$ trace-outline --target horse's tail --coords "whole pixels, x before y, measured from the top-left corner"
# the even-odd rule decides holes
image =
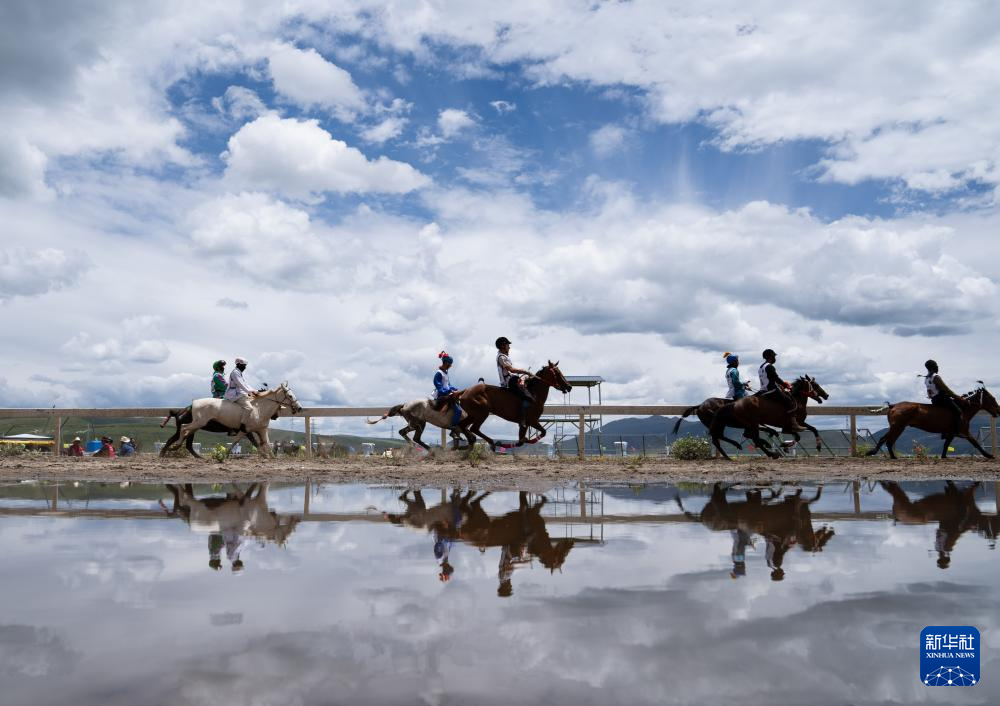
[[[695,405],[684,410],[682,414],[677,420],[675,424],[672,432],[674,436],[676,436],[680,428],[682,421],[686,418],[692,414],[696,412],[700,405]]]
[[[873,414],[880,415],[891,411],[895,404],[886,401],[884,405],[881,407],[869,410]]]
[[[159,427],[164,428],[171,418],[174,418],[180,416],[180,410],[173,409],[168,411],[168,413],[161,423]]]
[[[404,404],[398,404],[391,408],[378,419],[374,420],[366,419],[366,423],[371,425],[376,424],[390,417],[397,416],[401,413]]]

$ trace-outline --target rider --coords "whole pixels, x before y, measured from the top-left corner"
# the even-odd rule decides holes
[[[439,409],[445,409],[449,400],[453,402],[453,414],[451,430],[457,430],[457,426],[462,414],[462,410],[454,393],[458,392],[458,388],[451,386],[448,371],[453,363],[453,358],[443,350],[437,355],[442,362],[434,377],[435,399]]]
[[[743,381],[740,376],[738,369],[740,356],[727,352],[722,355],[724,355],[727,365],[727,369],[725,375],[728,387],[726,398],[734,401],[745,397],[749,388],[749,381]]]
[[[779,377],[775,369],[776,355],[775,351],[768,348],[763,351],[762,356],[764,361],[759,367],[759,376],[760,388],[757,395],[772,394],[780,398],[785,405],[785,411],[791,416],[792,424],[789,428],[795,431],[805,431],[804,427],[800,427],[795,419],[795,413],[798,407],[797,403],[790,393],[791,385]]]
[[[222,360],[218,360],[213,363],[213,373],[211,381],[211,390],[212,398],[220,399],[224,397],[228,384],[224,373],[224,369],[226,365],[226,361]]]
[[[963,424],[963,415],[961,407],[962,398],[951,390],[945,383],[938,373],[938,364],[933,360],[928,360],[925,364],[928,373],[925,377],[925,384],[927,393],[932,405],[942,407],[952,415],[954,431],[956,434],[960,432]]]
[[[500,337],[494,342],[499,352],[496,359],[499,378],[501,387],[506,388],[520,398],[522,402],[519,414],[519,422],[523,424],[526,410],[535,400],[526,387],[522,375],[531,375],[530,371],[514,367],[510,361],[509,354],[511,343],[506,337]]]
[[[245,428],[254,410],[250,401],[256,394],[254,390],[248,386],[243,377],[243,372],[248,364],[248,360],[238,356],[235,360],[235,369],[230,373],[227,390],[224,395],[225,399],[233,402],[242,408],[240,426]]]

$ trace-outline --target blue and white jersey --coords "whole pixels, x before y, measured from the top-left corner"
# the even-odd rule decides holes
[[[448,372],[443,370],[438,370],[434,377],[434,384],[435,388],[434,397],[440,397],[449,393],[457,390],[457,388],[453,387],[450,383]]]
[[[746,395],[746,390],[737,368],[728,368],[726,372],[727,388],[727,398],[735,400],[740,399]]]

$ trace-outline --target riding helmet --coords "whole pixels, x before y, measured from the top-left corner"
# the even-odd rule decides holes
[[[776,355],[775,351],[769,348],[763,351],[762,356],[763,358],[776,357]]]
[[[939,368],[935,360],[930,359],[925,362],[925,368],[930,371],[937,372]]]
[[[496,349],[500,349],[504,345],[510,345],[511,341],[505,337],[499,337],[495,342]]]

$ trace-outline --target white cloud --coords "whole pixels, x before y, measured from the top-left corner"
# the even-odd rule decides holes
[[[474,126],[476,122],[466,111],[450,108],[440,111],[438,118],[438,126],[442,136],[446,139],[452,139],[464,131]]]
[[[503,100],[494,100],[489,103],[497,112],[498,114],[503,115],[515,111],[517,107],[515,102]]]
[[[235,310],[245,310],[249,307],[246,301],[236,300],[227,297],[223,297],[216,302],[217,306]]]
[[[363,110],[365,106],[364,96],[351,77],[350,73],[323,58],[315,49],[302,50],[288,44],[278,44],[268,54],[268,65],[276,91],[296,104],[306,108],[321,106],[329,109],[343,119],[351,119],[353,114]]]
[[[54,248],[31,249],[27,248],[13,248],[0,251],[0,302],[15,297],[28,297],[41,295],[51,291],[71,287],[77,284],[82,274],[90,268],[90,261],[83,255],[76,252],[69,252]]]
[[[389,117],[377,124],[362,131],[361,136],[365,141],[380,144],[399,136],[408,122],[406,118],[400,117]]]
[[[117,336],[102,340],[95,340],[90,333],[83,330],[63,344],[62,351],[77,363],[81,358],[96,361],[105,365],[105,370],[117,371],[123,363],[156,364],[165,362],[170,357],[170,349],[160,337],[163,320],[160,316],[143,315],[127,319],[121,322]]]
[[[609,156],[620,150],[625,144],[627,135],[627,131],[619,125],[605,125],[591,133],[588,139],[591,148],[597,156],[604,158]]]
[[[301,121],[268,115],[244,126],[228,140],[228,150],[221,156],[227,165],[226,178],[232,184],[252,188],[263,188],[306,200],[324,192],[359,193],[379,192],[390,193],[405,193],[427,186],[431,180],[410,165],[383,157],[370,161],[360,151],[333,137],[314,120]]]
[[[49,199],[54,195],[45,182],[45,171],[48,160],[45,153],[24,139],[13,135],[0,135],[0,197],[19,197],[23,196],[40,199]]]
[[[242,86],[230,85],[222,96],[212,98],[212,104],[217,111],[237,120],[253,119],[270,111],[263,102],[255,91]]]

